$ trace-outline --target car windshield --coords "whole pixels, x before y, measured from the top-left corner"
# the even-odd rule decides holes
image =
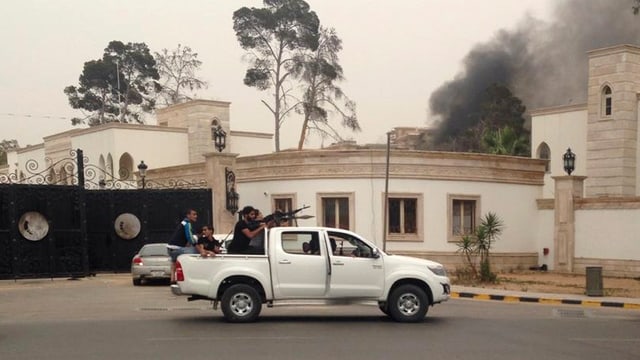
[[[168,254],[166,244],[159,244],[155,245],[145,245],[140,251],[140,255],[143,256],[168,256]]]

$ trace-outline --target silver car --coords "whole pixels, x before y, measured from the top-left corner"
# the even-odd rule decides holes
[[[170,257],[168,256],[167,245],[166,243],[155,243],[144,245],[137,254],[133,257],[131,265],[131,270],[133,285],[141,285],[143,279],[170,279],[171,263]]]

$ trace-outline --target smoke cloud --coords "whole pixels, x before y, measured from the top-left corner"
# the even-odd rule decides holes
[[[463,70],[452,80],[439,87],[429,99],[431,116],[439,125],[439,138],[447,138],[476,124],[477,118],[469,115],[478,113],[485,89],[493,83],[504,83],[530,110],[550,106],[585,103],[587,94],[588,57],[586,51],[621,44],[640,45],[640,15],[632,15],[633,0],[565,0],[558,3],[554,9],[552,21],[546,23],[527,15],[514,30],[501,30],[488,42],[476,45],[463,60]]]

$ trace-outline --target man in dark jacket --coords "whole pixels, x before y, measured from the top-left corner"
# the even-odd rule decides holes
[[[251,206],[245,206],[240,213],[241,213],[242,219],[237,222],[234,229],[234,235],[233,240],[229,246],[228,251],[229,254],[255,253],[249,245],[252,239],[262,232],[267,225],[263,222],[256,227],[251,226],[255,221],[256,216],[255,209]]]
[[[197,212],[193,209],[188,209],[184,218],[177,226],[167,246],[172,265],[171,270],[171,283],[175,283],[175,263],[179,255],[188,253],[193,254],[198,253],[195,246],[197,242],[197,237],[194,237],[193,228],[197,219]]]

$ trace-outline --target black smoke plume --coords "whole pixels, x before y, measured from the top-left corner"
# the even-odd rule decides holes
[[[640,45],[640,15],[633,15],[634,0],[563,0],[555,6],[552,19],[548,23],[526,16],[514,30],[501,30],[488,42],[476,45],[464,59],[463,70],[452,80],[439,87],[429,99],[431,115],[438,125],[435,142],[454,137],[477,123],[478,117],[471,114],[478,114],[483,93],[493,83],[505,84],[530,109],[561,105],[585,103],[587,93],[588,51],[600,48],[622,44]]]

